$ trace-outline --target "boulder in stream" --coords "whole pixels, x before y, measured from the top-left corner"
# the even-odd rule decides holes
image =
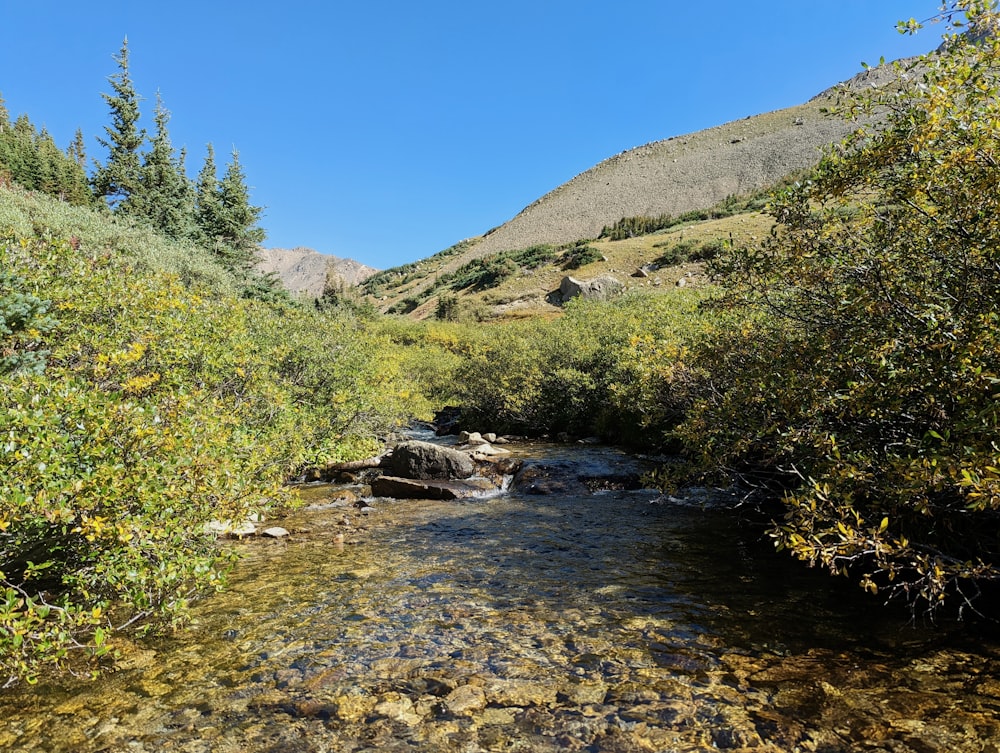
[[[421,499],[452,500],[486,495],[497,490],[497,486],[486,479],[449,480],[415,479],[390,476],[382,476],[372,480],[372,494],[377,497],[386,497],[398,499]]]
[[[466,479],[473,475],[475,468],[474,463],[468,454],[449,448],[422,441],[407,441],[396,446],[389,457],[381,464],[394,476],[410,479]]]

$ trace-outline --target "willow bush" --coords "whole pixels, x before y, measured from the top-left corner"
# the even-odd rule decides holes
[[[741,325],[721,330],[696,349],[690,364],[687,418],[679,430],[695,467],[706,472],[723,469],[784,499],[772,533],[779,545],[803,560],[858,579],[866,589],[934,607],[954,598],[961,609],[973,603],[982,583],[1000,580],[1000,251],[1000,48],[989,3],[971,3],[972,34],[947,37],[943,50],[909,68],[909,82],[855,95],[844,108],[848,115],[867,114],[877,120],[828,153],[813,177],[779,196],[770,208],[778,224],[767,243],[726,253],[715,268],[728,290],[717,306],[743,316]]]
[[[649,447],[661,446],[680,416],[671,400],[671,385],[686,348],[709,324],[696,305],[705,293],[689,289],[662,296],[632,295],[608,302],[571,301],[560,318],[492,324],[465,332],[455,382],[466,423],[477,428],[534,435],[566,433],[577,436],[598,434],[610,440]]]
[[[375,438],[423,407],[392,341],[352,317],[244,299],[219,288],[186,285],[176,272],[149,272],[122,255],[89,250],[86,245],[35,237],[10,238],[0,242],[0,269],[6,270],[0,295],[0,346],[7,368],[0,393],[0,669],[9,680],[31,679],[56,668],[86,669],[110,651],[124,626],[153,628],[181,621],[193,595],[222,586],[232,558],[205,527],[210,520],[239,521],[280,508],[290,500],[281,483],[305,463],[360,457],[377,447]]]

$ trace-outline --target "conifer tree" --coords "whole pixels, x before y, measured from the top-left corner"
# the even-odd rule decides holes
[[[26,114],[22,114],[14,121],[6,140],[8,144],[7,166],[14,181],[31,191],[39,188],[39,181],[41,172],[39,155],[36,146],[37,135],[34,128]]]
[[[139,150],[145,139],[145,132],[137,126],[140,116],[138,98],[129,73],[129,60],[128,41],[126,36],[119,55],[115,58],[120,72],[108,78],[114,93],[101,95],[110,107],[112,124],[104,127],[108,138],[97,141],[109,151],[108,162],[103,165],[98,164],[93,180],[95,193],[103,198],[113,210],[127,214],[130,212],[130,198],[141,189],[142,169]]]
[[[86,156],[84,138],[82,130],[78,128],[75,133],[73,140],[67,148],[67,155],[84,170],[86,169]]]
[[[34,148],[38,157],[36,174],[33,188],[41,191],[50,195],[60,195],[62,192],[58,174],[62,155],[48,131],[44,127],[34,139]]]
[[[186,167],[187,157],[186,148],[181,148],[177,162],[179,175],[182,176],[180,203],[184,215],[187,219],[188,227],[188,239],[197,240],[200,234],[197,222],[197,195],[195,183],[189,178]]]
[[[219,186],[213,146],[210,142],[206,147],[207,151],[203,166],[196,180],[195,203],[195,216],[198,233],[201,244],[207,248],[212,248],[217,231],[219,211]]]
[[[188,180],[172,147],[167,127],[170,115],[158,92],[155,113],[156,131],[151,143],[151,149],[144,155],[139,190],[130,198],[130,214],[147,221],[157,230],[174,239],[191,238],[194,234],[194,213],[185,206]]]
[[[197,217],[203,245],[218,255],[226,266],[234,271],[246,271],[252,266],[256,258],[257,248],[267,235],[258,224],[262,208],[251,205],[244,172],[237,151],[233,149],[232,158],[221,181],[217,177],[213,149],[210,144],[205,164],[198,178],[197,195]]]
[[[92,195],[84,168],[56,146],[50,134],[43,128],[39,133],[26,115],[20,115],[12,125],[8,122],[5,108],[0,114],[0,183],[15,183],[28,190],[43,192],[74,204],[84,205],[92,202]]]
[[[219,194],[221,209],[221,238],[228,263],[234,268],[250,268],[255,262],[258,248],[265,238],[267,233],[258,225],[263,208],[251,205],[244,171],[240,162],[238,151],[234,148],[226,172],[219,185]]]

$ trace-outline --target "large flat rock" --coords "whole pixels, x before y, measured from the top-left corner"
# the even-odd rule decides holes
[[[411,479],[392,476],[381,476],[372,481],[372,495],[378,497],[387,497],[401,499],[422,499],[449,500],[480,496],[496,491],[497,487],[486,479],[448,480],[425,480]]]

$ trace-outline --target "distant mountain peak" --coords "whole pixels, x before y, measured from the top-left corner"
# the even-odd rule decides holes
[[[325,290],[341,286],[354,287],[379,270],[350,259],[321,253],[313,249],[301,246],[290,249],[274,248],[260,248],[257,267],[260,272],[274,274],[291,293],[312,298],[321,297]]]

